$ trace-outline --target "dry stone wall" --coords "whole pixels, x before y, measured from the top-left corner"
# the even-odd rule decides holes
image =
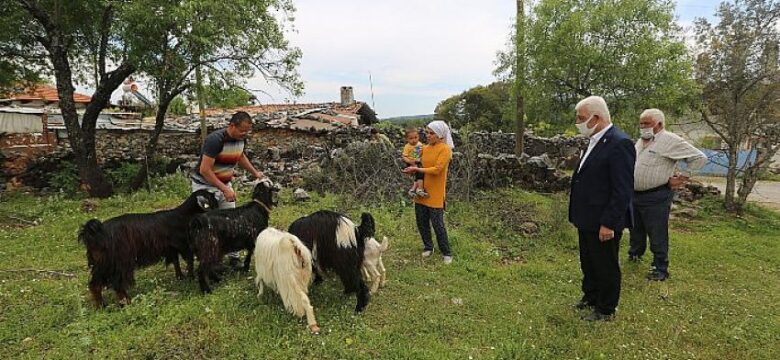
[[[473,171],[477,179],[476,186],[486,187],[520,184],[532,189],[555,191],[565,188],[566,181],[555,169],[568,165],[588,143],[584,139],[557,137],[546,139],[526,134],[527,154],[520,158],[510,155],[514,149],[514,135],[505,133],[471,133],[466,140],[455,132],[454,137],[456,146],[453,164],[455,172]],[[255,165],[273,179],[289,186],[301,186],[304,182],[304,174],[319,171],[324,163],[333,158],[334,151],[347,149],[350,144],[371,142],[371,128],[367,126],[338,128],[329,132],[320,129],[300,130],[267,127],[260,121],[255,127],[248,140],[247,153]],[[145,149],[150,133],[145,131],[129,131],[99,130],[96,135],[96,150],[101,163],[108,164],[123,161],[143,161]],[[196,164],[200,148],[200,135],[196,133],[176,132],[161,133],[157,154],[173,161],[170,170],[192,171]],[[400,150],[405,142],[403,128],[392,128],[382,130],[395,145],[390,151],[400,158]],[[67,141],[62,141],[56,152],[45,158],[62,157],[68,152]]]

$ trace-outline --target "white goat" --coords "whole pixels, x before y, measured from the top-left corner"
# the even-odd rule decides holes
[[[365,243],[364,258],[361,269],[364,279],[368,282],[373,282],[369,293],[374,294],[380,286],[384,287],[386,280],[386,271],[382,261],[382,254],[389,248],[389,241],[387,237],[383,237],[381,245],[375,238],[372,237]]]
[[[308,326],[312,333],[318,334],[320,330],[315,319],[314,312],[308,297],[308,290],[312,277],[312,256],[307,247],[295,236],[289,233],[269,227],[264,230],[258,235],[254,251],[255,268],[257,273],[255,283],[258,289],[258,297],[262,296],[264,284],[279,293],[287,310],[298,317],[306,315]]]

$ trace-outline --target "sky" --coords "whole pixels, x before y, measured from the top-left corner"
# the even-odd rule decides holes
[[[503,0],[404,0],[382,1],[348,0],[295,0],[296,10],[294,23],[295,33],[288,34],[291,44],[300,48],[303,54],[299,70],[305,85],[305,95],[293,101],[302,102],[338,101],[340,86],[347,85],[354,87],[355,99],[372,104],[381,118],[406,115],[431,114],[439,101],[475,86],[496,81],[492,73],[495,67],[496,52],[507,48],[508,36],[515,11],[515,1]],[[703,0],[679,0],[676,12],[681,25],[688,28],[696,16],[712,17],[719,1]],[[260,77],[249,80],[249,88],[264,89],[274,97],[258,93],[262,103],[286,102],[291,97],[265,83]],[[369,74],[373,81],[373,102]]]
[[[341,86],[353,86],[355,99],[370,104],[381,118],[408,115],[432,114],[438,102],[475,86],[488,84],[496,80],[493,73],[497,51],[506,49],[515,10],[515,1],[499,0],[296,0],[292,29],[287,35],[292,45],[300,48],[303,54],[299,71],[305,86],[305,95],[295,99],[274,85],[266,83],[260,76],[248,80],[247,88],[264,90],[267,94],[255,93],[261,103],[308,102],[339,101]],[[712,18],[719,1],[707,0],[679,0],[676,11],[679,22],[684,27],[690,27],[695,17],[703,16]],[[369,77],[369,73],[373,81],[373,100]]]

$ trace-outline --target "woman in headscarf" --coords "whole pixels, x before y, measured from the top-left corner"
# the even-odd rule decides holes
[[[424,245],[422,256],[429,257],[433,252],[433,245],[430,228],[432,224],[436,236],[439,249],[442,254],[444,263],[449,264],[453,261],[444,221],[444,212],[446,200],[446,184],[449,164],[452,157],[453,142],[450,128],[445,122],[436,120],[429,123],[425,130],[427,143],[422,152],[421,161],[421,167],[413,166],[407,167],[403,172],[411,174],[418,172],[424,173],[424,182],[429,196],[422,198],[418,197],[415,201],[415,210],[417,226]]]

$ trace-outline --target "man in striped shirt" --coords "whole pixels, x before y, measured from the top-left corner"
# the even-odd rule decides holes
[[[677,135],[664,129],[665,116],[659,109],[647,109],[640,116],[640,138],[636,144],[637,157],[634,175],[634,187],[633,206],[635,223],[630,233],[629,261],[639,262],[646,249],[648,236],[650,241],[650,248],[654,256],[651,272],[647,276],[649,280],[662,281],[669,278],[668,263],[668,222],[675,189],[683,186],[690,176],[690,171],[697,170],[703,167],[707,161],[705,154]],[[677,161],[686,161],[688,168],[688,173],[675,174]]]
[[[232,187],[231,182],[234,176],[234,169],[236,164],[250,173],[254,177],[260,180],[264,177],[263,173],[255,169],[244,152],[247,137],[252,127],[252,120],[249,114],[245,112],[236,112],[230,119],[227,128],[214,131],[207,136],[202,148],[198,164],[191,175],[192,190],[193,192],[203,189],[209,190],[216,194],[220,209],[229,208],[235,208],[236,195]],[[227,255],[233,268],[240,267],[239,254],[235,252]]]

